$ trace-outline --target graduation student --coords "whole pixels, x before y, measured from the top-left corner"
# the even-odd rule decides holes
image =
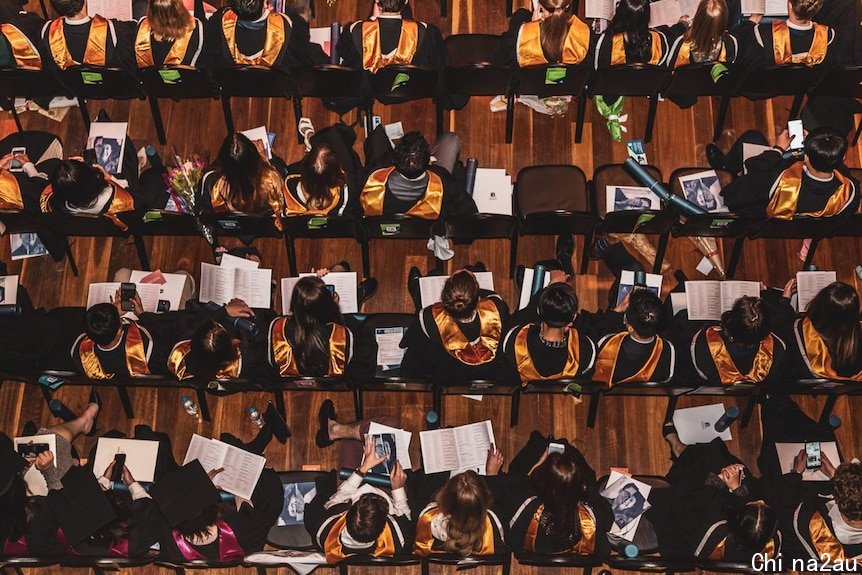
[[[203,52],[204,32],[204,24],[188,12],[181,0],[149,0],[147,15],[138,22],[134,46],[136,64],[139,69],[154,66],[184,66],[195,67]]]

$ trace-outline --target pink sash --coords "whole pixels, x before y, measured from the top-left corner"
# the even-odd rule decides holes
[[[245,554],[238,541],[232,529],[222,519],[215,521],[219,531],[219,561],[228,562],[244,558]],[[179,531],[173,530],[173,537],[178,548],[185,559],[190,561],[197,560],[204,560],[205,558],[196,548],[183,537]]]
[[[128,539],[123,539],[113,543],[108,549],[108,556],[113,557],[129,557],[129,543]],[[80,554],[76,551],[74,547],[70,545],[62,529],[63,528],[58,528],[56,537],[59,544],[66,554],[73,556],[79,556]]]
[[[22,536],[17,540],[6,539],[3,549],[3,555],[10,556],[26,556],[29,554],[26,540],[24,536]]]

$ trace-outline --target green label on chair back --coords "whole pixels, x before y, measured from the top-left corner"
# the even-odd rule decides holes
[[[567,68],[558,68],[552,67],[546,69],[545,80],[546,85],[562,84],[566,78],[567,74]]]
[[[406,85],[410,79],[409,75],[405,73],[398,73],[395,78],[392,84],[390,91],[394,91],[402,86]]]
[[[161,221],[163,216],[161,212],[157,210],[148,210],[143,216],[143,223],[147,223],[155,221]]]
[[[715,63],[710,70],[710,74],[712,79],[714,83],[718,83],[719,80],[730,72],[725,65],[720,63]]]
[[[307,229],[311,230],[315,230],[322,229],[326,227],[328,222],[327,218],[322,216],[316,216],[309,219],[307,223]]]
[[[178,84],[182,82],[181,74],[178,70],[168,69],[166,70],[158,70],[159,75],[161,79],[164,84]]]
[[[641,214],[638,218],[636,222],[632,231],[633,233],[639,228],[649,222],[656,217],[654,214]]]
[[[103,83],[103,77],[101,73],[95,72],[81,72],[82,82],[86,85],[97,85]]]
[[[733,220],[731,219],[713,219],[710,224],[710,229],[723,229],[728,227],[732,224]]]
[[[400,223],[381,223],[380,226],[381,234],[384,236],[389,236],[396,235],[400,233]]]

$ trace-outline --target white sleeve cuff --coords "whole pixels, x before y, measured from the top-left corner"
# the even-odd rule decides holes
[[[99,477],[97,481],[98,481],[99,485],[103,491],[109,490],[111,487],[111,482],[109,478],[104,476],[100,476],[102,477]]]
[[[147,498],[151,498],[150,496],[139,482],[135,482],[128,486],[128,487],[132,500],[137,500]]]
[[[397,504],[406,503],[408,499],[407,500],[407,495],[405,487],[401,487],[392,490],[391,494],[392,494],[393,501]]]

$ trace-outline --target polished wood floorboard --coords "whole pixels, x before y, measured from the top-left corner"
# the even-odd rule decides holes
[[[451,426],[490,418],[500,447],[510,459],[535,429],[574,441],[600,475],[611,466],[627,466],[633,473],[664,474],[671,464],[660,430],[666,404],[663,398],[604,398],[595,429],[586,428],[586,407],[565,396],[531,396],[522,400],[519,426],[508,428],[509,407],[507,399],[487,397],[482,401],[450,396],[444,404],[444,423]],[[488,112],[489,98],[474,98],[465,109],[447,114],[447,127],[462,136],[462,158],[475,157],[481,166],[506,168],[513,178],[522,167],[540,164],[571,163],[580,166],[589,178],[596,167],[626,159],[625,143],[612,142],[602,119],[589,102],[583,142],[574,144],[574,104],[566,118],[545,117],[519,105],[515,115],[514,144],[505,144],[505,114]],[[182,459],[192,433],[213,436],[228,430],[247,441],[256,430],[244,413],[249,404],[262,408],[271,397],[259,392],[210,399],[212,423],[203,423],[186,414],[180,405],[181,390],[131,389],[137,419],[125,420],[116,392],[103,390],[102,430],[116,428],[131,434],[135,424],[145,423],[172,434],[175,457]],[[137,267],[137,257],[131,240],[78,238],[72,247],[82,273],[73,277],[68,265],[45,257],[10,263],[10,273],[19,274],[37,306],[84,306],[89,282],[108,281],[119,267]],[[646,148],[649,161],[660,168],[666,179],[677,166],[705,166],[704,143],[710,139],[717,103],[703,97],[694,107],[683,111],[667,100],[659,104],[654,139]],[[302,392],[287,395],[286,415],[294,436],[283,446],[274,442],[266,452],[269,465],[277,469],[296,469],[307,463],[330,469],[337,463],[337,448],[318,450],[313,441],[317,409],[326,396],[322,393]],[[161,102],[169,142],[181,156],[213,157],[226,131],[218,102],[203,100],[192,102]],[[421,241],[389,241],[372,247],[372,273],[380,282],[380,292],[365,305],[365,312],[409,311],[409,299],[404,288],[408,269],[414,265],[425,271],[434,264]],[[415,17],[436,23],[445,33],[499,33],[506,27],[502,0],[452,0],[449,19],[439,18],[439,2],[422,0],[414,5]],[[736,276],[780,286],[800,268],[799,241],[759,240],[748,244]],[[295,123],[290,102],[236,99],[232,106],[239,130],[264,125],[277,134],[274,150],[290,163],[303,155],[292,132]],[[0,432],[15,435],[29,419],[44,427],[55,424],[38,389],[7,381],[0,388]],[[727,145],[744,130],[756,127],[771,136],[786,123],[790,101],[781,98],[766,102],[733,101],[722,142]],[[508,302],[515,305],[517,292],[508,277],[508,242],[485,240],[457,247],[449,271],[481,259],[495,275],[495,286]],[[147,241],[153,269],[186,269],[198,276],[201,262],[213,259],[204,240],[161,238]],[[376,393],[366,395],[366,415],[399,414],[406,429],[419,430],[431,402],[430,395],[411,393]],[[821,269],[836,269],[840,279],[862,288],[853,270],[862,260],[862,243],[848,238],[824,241],[814,262]],[[359,248],[350,240],[298,241],[298,263],[302,271],[346,259],[360,268]],[[48,130],[61,136],[68,156],[80,153],[86,137],[79,111],[73,108],[59,124],[31,111],[22,115],[25,128]],[[146,102],[106,102],[104,106],[114,121],[129,121],[131,138],[139,146],[157,141]],[[384,123],[401,120],[405,129],[434,134],[434,110],[429,101],[375,108]],[[583,309],[596,310],[604,304],[612,279],[605,265],[591,261],[588,274],[574,278]],[[858,455],[862,446],[860,399],[839,398],[835,411],[844,421],[838,434],[844,456]],[[755,469],[761,433],[757,412],[747,428],[734,427],[730,449]],[[671,265],[665,284],[672,284],[672,270],[681,269],[691,278],[702,277],[694,269],[700,259],[689,239],[671,239],[666,259]],[[337,0],[331,7],[318,0],[316,27],[363,17],[369,7],[351,0]],[[552,238],[521,238],[518,261],[525,264],[554,255]],[[288,275],[285,247],[279,239],[257,242],[276,278]],[[629,116],[625,140],[643,136],[647,102],[630,99],[625,108]],[[337,116],[313,101],[306,101],[305,112],[319,128],[337,121]],[[76,411],[85,407],[86,389],[62,388],[55,395]],[[342,420],[352,418],[353,400],[347,393],[332,396]],[[818,414],[824,400],[808,398],[799,401],[808,413]],[[679,407],[713,403],[712,398],[681,398]],[[861,148],[850,148],[848,164],[860,167]],[[15,131],[10,116],[3,115],[0,136]],[[0,238],[0,259],[9,260],[8,238]],[[95,443],[93,439],[80,439],[76,445],[83,454]],[[414,461],[420,462],[418,441],[413,442]],[[156,145],[165,158],[172,147]],[[527,567],[514,567],[517,575],[531,572]],[[66,572],[55,567],[39,573]],[[477,570],[475,574],[494,573],[494,569]],[[722,246],[727,260],[730,244]]]

